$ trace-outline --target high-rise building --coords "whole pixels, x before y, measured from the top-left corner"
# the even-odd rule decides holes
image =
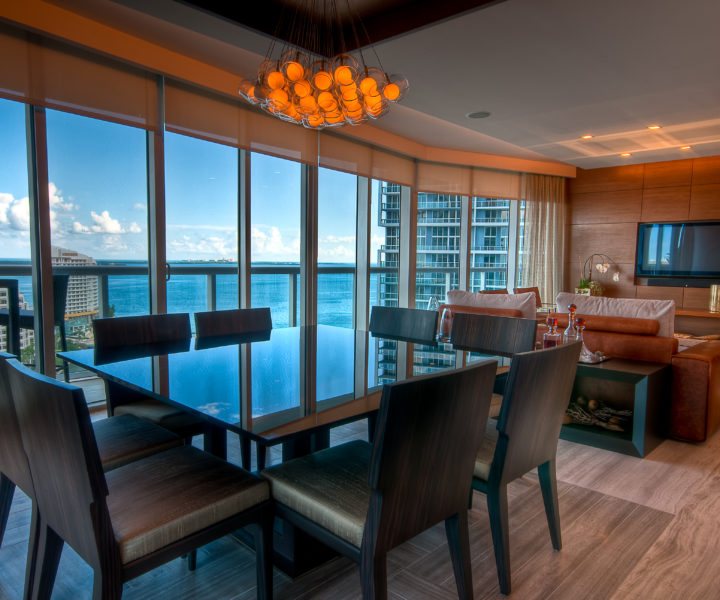
[[[93,316],[97,315],[99,311],[98,292],[98,281],[96,276],[70,276],[68,284],[65,317],[70,327],[77,326],[85,326],[89,324]],[[70,266],[93,265],[98,264],[92,257],[64,248],[52,246],[52,266]]]
[[[458,288],[459,280],[462,197],[457,195],[430,193],[419,193],[417,211],[416,284],[415,303],[418,308],[424,308],[433,296],[441,303],[445,301],[447,291]],[[469,290],[474,291],[507,289],[508,247],[511,201],[473,196],[471,201],[470,264]],[[400,208],[401,185],[379,182],[378,224],[385,229],[385,242],[378,251],[377,263],[379,267],[397,267],[399,256]],[[455,353],[442,345],[436,347],[416,345],[414,356],[414,373],[419,374],[454,365]],[[377,349],[378,382],[394,380],[396,372],[396,342],[383,342]],[[396,273],[381,273],[378,277],[377,297],[374,301],[379,305],[398,306],[398,281]]]
[[[34,331],[27,329],[20,329],[20,349],[23,350],[29,346],[34,341]],[[0,351],[7,352],[8,350],[8,327],[0,327]],[[9,307],[8,298],[8,290],[5,288],[0,288],[0,309],[5,309]],[[27,310],[29,307],[22,293],[19,293],[19,308]]]

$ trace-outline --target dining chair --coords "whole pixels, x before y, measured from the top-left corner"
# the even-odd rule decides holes
[[[490,396],[495,373],[495,361],[488,361],[455,371],[426,376],[387,385],[383,388],[374,443],[355,441],[333,447],[268,468],[260,474],[270,482],[276,514],[359,564],[363,599],[387,598],[386,558],[388,551],[439,522],[444,521],[459,598],[473,598],[467,513],[473,466],[483,434],[478,424],[487,421]]]
[[[103,470],[108,471],[155,453],[163,451],[182,444],[182,439],[168,430],[131,415],[123,415],[100,420],[93,423],[93,429]],[[0,438],[0,544],[1,546],[16,485],[31,498],[35,510],[34,500],[35,496],[26,456],[23,448],[13,399],[9,389],[6,361],[15,357],[0,351],[0,421],[3,425],[3,434]],[[26,573],[26,581],[30,576],[34,561],[29,558]]]
[[[252,530],[256,551],[258,598],[272,598],[271,535],[271,507],[268,484],[260,478],[191,446],[179,446],[103,473],[99,452],[82,390],[31,371],[13,359],[6,363],[24,448],[29,464],[38,507],[37,536],[32,541],[37,548],[32,597],[42,600],[50,597],[63,545],[67,543],[94,569],[93,599],[121,598],[123,583],[245,525]]]
[[[513,289],[513,294],[518,294],[530,292],[534,292],[536,299],[536,307],[541,309],[542,303],[539,288],[535,286],[536,287],[518,287]]]
[[[19,296],[17,280],[1,279],[0,288],[8,289],[8,309],[0,309],[0,325],[8,326],[8,350],[20,359],[20,329],[34,329],[34,310],[19,309]],[[60,335],[60,346],[63,351],[67,351],[67,341],[65,319],[69,275],[57,274],[52,276],[53,288],[53,326],[58,328]],[[69,381],[69,369],[66,361],[62,361],[65,381]]]
[[[197,348],[205,347],[201,342],[209,338],[216,339],[224,338],[229,340],[233,336],[269,332],[272,328],[271,312],[269,306],[259,308],[236,309],[195,313],[195,329],[198,340]],[[244,468],[249,470],[251,466],[251,439],[239,433],[241,453],[241,463]],[[267,458],[267,446],[256,443],[256,455],[258,470],[264,468]]]
[[[369,331],[377,336],[408,341],[417,343],[432,344],[436,339],[438,312],[434,311],[416,309],[380,306],[372,306],[369,327]]]
[[[268,331],[272,329],[271,312],[269,306],[259,308],[252,308],[199,312],[194,314],[196,336],[200,338],[229,336],[248,333]]]
[[[512,360],[501,411],[495,426],[490,420],[474,469],[473,488],[486,494],[500,590],[504,594],[510,594],[511,588],[507,487],[509,483],[537,467],[540,485],[553,548],[560,551],[562,545],[556,479],[556,458],[558,439],[564,415],[570,399],[582,342],[577,342],[552,348],[517,354]]]
[[[94,340],[96,353],[108,355],[134,347],[148,347],[166,344],[185,343],[187,349],[191,337],[189,313],[173,313],[169,314],[148,315],[98,319],[93,321]],[[137,392],[123,390],[122,398],[106,389],[107,407],[108,416],[131,414],[155,423],[172,431],[189,441],[195,435],[205,435],[206,450],[210,447],[208,428],[205,422],[187,412]]]
[[[500,356],[512,359],[517,353],[530,351],[534,348],[537,322],[531,319],[464,313],[456,313],[453,318],[451,337],[453,347],[457,350],[471,351],[492,356]],[[495,419],[499,415],[509,366],[500,366],[498,370],[490,411],[490,417]]]

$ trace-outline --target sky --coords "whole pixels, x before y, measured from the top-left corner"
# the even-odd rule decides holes
[[[147,260],[147,190],[145,130],[52,110],[46,110],[52,243],[100,259]],[[165,167],[167,254],[169,260],[237,260],[237,149],[168,132],[165,136]],[[255,153],[251,156],[251,242],[252,262],[300,262],[300,164]],[[0,98],[0,258],[30,258],[27,166],[24,105]],[[321,168],[319,173],[318,238],[319,262],[353,263],[355,258],[356,176]],[[372,234],[373,258],[384,236],[376,227]]]

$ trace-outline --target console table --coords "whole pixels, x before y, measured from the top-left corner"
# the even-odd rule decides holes
[[[571,398],[574,402],[578,397],[604,404],[620,410],[632,410],[624,431],[614,431],[595,425],[581,425],[573,423],[563,425],[560,436],[563,439],[640,457],[644,456],[653,449],[666,437],[669,409],[671,366],[621,359],[613,359],[597,364],[579,364]]]
[[[703,310],[681,309],[676,309],[675,314],[675,331],[680,332],[689,333],[695,335],[720,334],[720,313]]]

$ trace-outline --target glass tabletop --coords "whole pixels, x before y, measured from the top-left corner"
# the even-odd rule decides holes
[[[387,370],[380,379],[375,363],[384,346],[395,348],[403,341],[387,342],[364,331],[319,325],[305,327],[281,328],[247,337],[206,340],[194,339],[169,346],[149,346],[129,348],[103,355],[92,349],[61,352],[58,356],[83,367],[109,381],[137,390],[167,402],[196,412],[215,424],[230,430],[268,440],[367,415],[379,407],[379,383],[389,381]],[[365,376],[365,360],[370,365]]]

